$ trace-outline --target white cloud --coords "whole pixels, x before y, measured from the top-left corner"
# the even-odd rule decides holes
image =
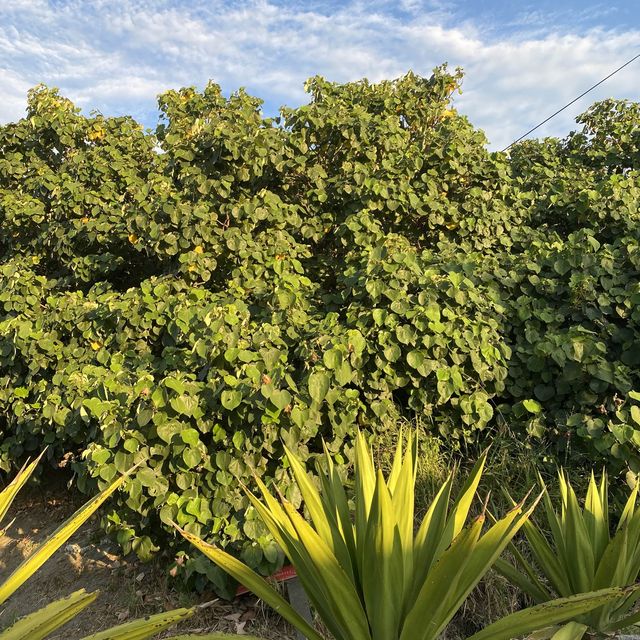
[[[156,94],[165,89],[194,84],[202,87],[210,77],[221,84],[225,92],[244,86],[267,101],[270,108],[283,103],[296,105],[305,100],[301,85],[308,76],[319,74],[338,82],[367,77],[373,81],[398,76],[411,69],[423,75],[445,60],[465,68],[464,92],[456,106],[487,132],[494,148],[502,147],[623,62],[640,44],[640,31],[607,31],[594,29],[575,33],[556,27],[552,32],[537,14],[524,15],[520,20],[527,28],[501,37],[486,31],[481,23],[467,20],[454,26],[447,5],[434,1],[402,0],[400,11],[392,11],[393,2],[340,2],[332,8],[292,2],[275,4],[275,0],[256,0],[233,4],[219,0],[190,2],[182,7],[173,0],[98,0],[49,3],[43,0],[4,0],[0,25],[0,82],[5,96],[0,106],[0,122],[21,117],[28,87],[40,82],[55,85],[85,109],[97,108],[106,113],[130,113],[152,124]],[[639,100],[640,60],[547,125],[540,133],[562,135],[570,129],[572,118],[597,98],[611,95]]]
[[[20,117],[24,109],[25,97],[27,92],[31,85],[18,74],[8,69],[0,68],[0,85],[3,89],[3,98],[0,102],[0,122],[5,122],[14,120]]]

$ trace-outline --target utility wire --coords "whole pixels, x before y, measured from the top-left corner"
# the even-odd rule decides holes
[[[590,92],[640,57],[640,52],[632,58],[616,69],[604,78],[595,84],[551,115],[531,129],[515,140],[501,151],[504,152],[515,144],[543,125],[583,97]]]

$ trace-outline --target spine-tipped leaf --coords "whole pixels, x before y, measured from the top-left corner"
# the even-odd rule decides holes
[[[53,553],[69,539],[79,528],[109,497],[124,481],[127,476],[123,475],[115,480],[111,485],[76,511],[72,516],[57,529],[24,560],[0,586],[0,605],[11,595],[50,558]]]
[[[89,593],[81,589],[64,598],[55,601],[39,610],[20,619],[10,627],[0,633],[0,640],[42,640],[54,631],[71,620],[96,599],[97,592]]]
[[[109,629],[86,636],[81,640],[145,640],[153,637],[171,627],[191,617],[197,609],[196,606],[191,608],[182,608],[149,616],[116,626]]]
[[[555,625],[581,616],[596,608],[626,595],[627,589],[612,588],[590,593],[552,600],[509,615],[486,627],[481,631],[471,636],[468,640],[509,640],[524,636],[536,630]]]
[[[303,631],[309,640],[324,640],[322,636],[315,631],[267,581],[237,559],[220,549],[205,542],[174,524],[181,535],[218,566],[222,568],[240,583],[262,599],[278,613],[292,624]]]
[[[38,464],[44,454],[44,450],[36,459],[31,462],[24,465],[9,484],[0,493],[0,524],[4,520],[7,512],[18,493],[31,476]]]

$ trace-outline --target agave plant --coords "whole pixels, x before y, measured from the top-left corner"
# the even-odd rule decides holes
[[[513,546],[514,565],[501,560],[496,565],[496,569],[538,603],[544,603],[557,596],[565,596],[610,587],[623,587],[636,583],[640,570],[640,511],[636,510],[638,487],[632,489],[613,534],[610,529],[607,475],[603,473],[599,482],[591,475],[583,509],[579,504],[576,494],[564,472],[559,470],[560,510],[558,514],[548,493],[544,493],[545,528],[541,529],[531,521],[524,524],[523,531],[534,562],[530,562]],[[640,590],[636,589],[593,610],[576,617],[571,626],[572,632],[563,629],[565,639],[576,640],[585,637],[602,637],[609,636],[640,622],[640,612],[631,611],[640,596]],[[546,580],[539,578],[540,570]],[[544,534],[550,532],[550,540]]]
[[[0,585],[0,606],[18,589],[59,549],[123,482],[128,473],[117,479],[107,488],[80,508],[48,538],[35,549]],[[81,589],[42,608],[20,619],[8,628],[0,631],[0,640],[41,640],[68,622],[96,599],[99,592],[87,592]],[[198,607],[173,610],[130,622],[88,636],[82,640],[142,640],[152,637],[175,624],[192,616]],[[0,526],[12,503],[35,469],[43,454],[37,459],[24,465],[11,483],[0,492]],[[175,640],[192,638],[202,640],[219,638],[219,634],[203,636],[177,636]]]
[[[466,525],[485,462],[485,455],[478,461],[451,507],[450,500],[454,478],[453,472],[440,489],[416,531],[414,527],[414,493],[416,477],[417,440],[411,435],[404,455],[399,442],[388,479],[376,468],[364,437],[358,433],[355,444],[355,470],[354,509],[350,510],[347,494],[329,455],[325,450],[326,469],[320,475],[321,492],[317,488],[296,456],[286,448],[287,458],[311,519],[308,523],[282,495],[277,501],[259,478],[255,479],[264,500],[247,491],[251,502],[296,569],[301,582],[318,615],[335,640],[436,640],[465,600],[530,515],[537,501],[527,507],[520,503],[483,533],[485,516],[482,512]],[[509,615],[472,636],[473,640],[507,640],[573,617],[622,595],[627,591],[612,589],[551,602]],[[175,525],[185,538],[226,571],[270,605],[311,640],[324,640],[324,636],[298,615],[267,581],[224,551],[206,543]]]

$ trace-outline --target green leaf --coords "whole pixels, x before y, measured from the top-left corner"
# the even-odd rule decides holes
[[[551,638],[551,640],[581,640],[588,630],[587,626],[583,624],[574,622],[570,622],[557,631]]]
[[[275,609],[279,614],[304,633],[309,640],[326,640],[315,631],[291,606],[278,592],[261,577],[232,556],[223,551],[204,542],[197,537],[174,525],[179,532],[192,544],[215,563],[223,568],[228,572],[238,581]]]
[[[343,355],[341,351],[336,348],[332,348],[325,352],[323,356],[323,361],[326,367],[332,370],[338,368],[342,364],[343,360]]]
[[[565,260],[560,258],[554,262],[554,269],[559,275],[564,275],[571,270],[571,265]]]
[[[317,372],[313,372],[309,377],[308,385],[309,393],[313,401],[320,403],[325,398],[330,386],[330,378],[325,372],[319,371]]]
[[[192,608],[181,608],[148,616],[107,629],[84,637],[82,640],[144,640],[156,636],[163,631],[193,616],[198,608],[194,607]]]
[[[347,332],[348,342],[348,346],[349,350],[356,354],[355,355],[359,356],[363,353],[365,349],[367,344],[365,339],[362,334],[357,330],[351,329]]]
[[[192,428],[187,428],[180,431],[180,436],[183,442],[191,446],[197,446],[199,442],[200,434],[196,429]]]
[[[291,404],[292,398],[291,394],[286,390],[274,390],[271,394],[269,398],[278,409],[283,410],[289,405]]]
[[[410,366],[416,369],[420,368],[425,361],[425,357],[423,352],[418,350],[412,350],[407,355],[407,361]]]
[[[60,548],[84,523],[122,484],[129,474],[128,473],[119,477],[104,490],[81,507],[61,525],[43,542],[32,551],[20,564],[0,585],[0,603],[4,602],[46,562],[56,550]]]
[[[221,402],[224,408],[231,411],[239,406],[242,400],[242,394],[240,391],[233,389],[227,389],[222,392],[221,397]]]
[[[181,395],[171,399],[170,402],[171,406],[177,413],[191,417],[198,407],[198,398],[193,396]]]
[[[11,626],[0,632],[0,640],[43,640],[54,631],[76,617],[81,611],[94,602],[98,594],[97,592],[87,593],[83,588],[64,598],[57,600],[42,608],[20,619]]]
[[[391,344],[385,348],[383,353],[386,359],[390,362],[396,362],[400,357],[402,353],[400,347],[396,344]]]
[[[383,325],[388,314],[387,310],[381,309],[373,309],[372,316],[374,321],[377,326],[381,326]]]
[[[439,305],[435,302],[430,302],[425,309],[425,314],[430,321],[436,322],[440,322],[441,318],[440,309]]]
[[[621,598],[630,593],[629,589],[611,588],[554,600],[511,614],[486,627],[481,631],[471,636],[468,640],[511,640],[515,637],[525,636],[526,634],[576,618],[605,604]]]
[[[536,401],[532,399],[528,399],[521,401],[524,407],[529,413],[538,414],[542,412],[542,406]]]
[[[545,385],[539,384],[534,387],[534,393],[536,397],[542,402],[546,402],[555,396],[555,390],[553,386],[549,385]]]
[[[150,421],[153,416],[153,410],[146,408],[148,409],[143,409],[139,411],[136,417],[136,420],[139,426],[142,427],[146,426]]]
[[[403,344],[413,344],[415,340],[415,333],[412,327],[406,324],[401,324],[396,329],[396,335],[399,342]]]
[[[7,512],[21,489],[27,483],[44,454],[44,450],[36,459],[29,463],[25,463],[15,477],[0,493],[0,524],[6,516]]]
[[[197,449],[193,448],[191,449],[185,449],[182,453],[182,457],[188,469],[192,469],[198,465],[199,465],[202,460],[202,453]]]

